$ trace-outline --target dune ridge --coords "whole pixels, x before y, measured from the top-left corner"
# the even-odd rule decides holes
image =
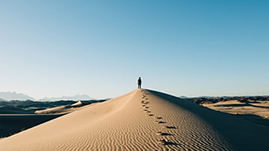
[[[209,109],[176,97],[155,91],[137,89],[129,93],[102,103],[79,110],[42,124],[7,138],[0,140],[0,150],[21,151],[65,150],[163,150],[254,150],[252,149],[261,150],[269,146],[266,142],[268,139],[269,130],[263,127],[244,121],[223,113],[214,111]]]

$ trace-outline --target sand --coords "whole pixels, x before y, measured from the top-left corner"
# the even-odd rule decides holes
[[[214,103],[201,104],[204,106],[214,110],[223,112],[228,113],[232,115],[236,116],[239,118],[247,120],[253,123],[265,126],[269,129],[269,101],[256,101],[256,100],[252,102],[240,102],[237,100],[232,100],[228,101],[225,101]]]
[[[9,151],[37,151],[58,150],[62,151],[75,150],[172,150],[264,150],[268,149],[269,129],[235,117],[230,115],[212,110],[173,96],[150,90],[144,90],[136,89],[128,94],[91,106],[85,108],[60,117],[4,139],[0,139],[0,150]]]
[[[8,137],[17,133],[25,130],[43,123],[58,117],[87,107],[90,106],[94,105],[95,103],[88,104],[80,101],[77,102],[70,105],[65,105],[39,110],[33,111],[35,110],[30,110],[30,111],[22,109],[19,107],[11,107],[5,106],[0,109],[1,110],[0,119],[0,138]]]
[[[65,114],[69,113],[86,108],[95,104],[96,103],[94,103],[87,105],[84,104],[80,101],[79,101],[75,103],[70,105],[65,105],[49,108],[41,110],[39,110],[35,111],[35,114],[51,114],[49,115],[54,114]]]
[[[230,100],[232,101],[219,102],[217,103],[203,104],[203,106],[216,110],[232,114],[241,115],[246,114],[250,114],[262,117],[262,118],[269,119],[269,101],[259,101],[247,103],[243,102],[240,102],[236,100]]]

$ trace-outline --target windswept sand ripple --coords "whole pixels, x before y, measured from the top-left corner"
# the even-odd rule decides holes
[[[211,119],[205,119],[198,115],[192,111],[204,107],[199,107],[192,103],[177,98],[177,102],[183,102],[183,104],[172,102],[169,97],[165,97],[153,91],[143,90],[137,89],[125,95],[69,114],[40,125],[5,139],[0,140],[0,150],[9,151],[45,151],[49,150],[66,151],[79,151],[83,150],[87,151],[98,150],[172,150],[234,150],[234,143],[221,134],[216,127],[209,122]],[[209,110],[200,112],[209,112],[209,114],[218,114],[217,112]]]

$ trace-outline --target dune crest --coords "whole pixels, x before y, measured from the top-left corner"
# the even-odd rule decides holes
[[[269,129],[264,128],[235,118],[229,115],[211,110],[185,100],[162,93],[154,91],[137,89],[129,93],[102,103],[79,110],[40,125],[4,139],[0,140],[0,150],[21,151],[64,150],[142,150],[219,150],[251,150],[268,148],[269,144],[265,142],[268,140]]]

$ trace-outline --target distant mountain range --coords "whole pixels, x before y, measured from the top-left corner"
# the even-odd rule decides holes
[[[11,92],[0,92],[0,101],[4,101],[17,100],[35,100],[34,98],[27,95],[21,93]],[[46,97],[42,99],[38,100],[39,101],[51,101],[68,100],[72,100],[76,101],[81,100],[91,100],[92,98],[87,95],[83,94],[83,95],[66,96],[58,97]]]
[[[4,102],[6,99],[7,101],[14,100],[33,100],[35,99],[27,95],[21,93],[11,92],[0,92],[0,99],[1,97],[0,101],[2,98]]]
[[[7,101],[1,98],[0,99],[0,100],[1,101]]]
[[[57,97],[46,97],[42,99],[38,100],[41,101],[52,101],[67,100],[72,100],[76,101],[81,100],[91,100],[92,98],[87,95],[84,94],[84,95],[67,96]]]

